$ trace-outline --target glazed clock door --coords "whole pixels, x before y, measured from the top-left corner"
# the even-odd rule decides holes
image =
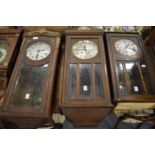
[[[20,47],[21,39],[21,34],[22,30],[10,29],[8,30],[0,30],[0,98],[3,98],[4,93],[8,83],[14,66],[18,53],[19,47]]]
[[[104,106],[111,107],[110,100],[110,95],[107,75],[106,64],[103,42],[102,37],[102,33],[96,32],[75,31],[71,30],[67,32],[66,42],[65,65],[64,73],[63,92],[63,103],[62,105],[64,112],[69,119],[72,119],[75,124],[82,123],[84,125],[88,125],[94,119],[88,113],[96,113],[97,109],[96,107],[101,107],[101,110]],[[70,107],[71,112],[81,109],[81,112],[78,113],[77,116],[68,116],[67,107]],[[89,111],[84,111],[87,109]]]
[[[83,100],[85,102],[84,100],[88,100],[93,103],[93,99],[99,99],[98,101],[103,99],[104,98],[103,89],[103,84],[102,65],[99,59],[99,51],[97,43],[97,40],[89,39],[77,39],[72,42],[72,44],[70,56],[72,60],[71,61],[69,65],[69,71],[68,82],[69,80],[68,87],[68,99],[79,99],[80,103]]]
[[[55,72],[56,65],[58,54],[58,49],[60,41],[60,34],[55,32],[56,33],[50,32],[30,32],[24,34],[24,39],[22,45],[20,54],[17,61],[16,66],[6,94],[4,100],[4,105],[3,110],[8,112],[8,117],[14,115],[17,117],[23,117],[23,116],[34,119],[45,118],[50,118],[52,110],[52,104],[54,84]]]
[[[16,85],[14,89],[14,92],[11,99],[11,103],[10,106],[24,107],[41,108],[41,103],[43,99],[42,97],[43,95],[45,83],[47,76],[48,67],[48,63],[45,59],[49,58],[50,53],[52,56],[52,45],[50,44],[46,41],[39,41],[42,39],[38,39],[40,40],[35,41],[26,48],[26,53],[25,62],[22,63],[21,66],[20,74],[18,76]],[[37,65],[33,64],[36,63],[37,63]]]
[[[111,71],[113,87],[114,95],[114,100],[117,101],[151,101],[155,100],[155,89],[153,77],[153,71],[147,58],[148,57],[145,51],[142,40],[139,35],[140,34],[116,33],[108,33],[106,34],[106,38],[108,49],[108,51],[110,62]]]
[[[1,98],[4,94],[3,95],[4,91],[4,90],[6,87],[7,80],[6,75],[6,70],[2,69],[4,68],[3,65],[3,63],[5,67],[4,59],[5,60],[8,53],[9,44],[7,40],[3,39],[0,39],[0,65],[2,66],[1,69],[0,85],[0,96]]]

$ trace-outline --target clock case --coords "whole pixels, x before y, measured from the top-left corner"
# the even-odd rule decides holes
[[[12,71],[17,58],[19,49],[20,47],[22,34],[22,30],[18,29],[1,29],[0,32],[0,40],[5,40],[8,45],[7,55],[6,56],[0,65],[0,97],[2,103],[3,96],[11,76]]]
[[[53,100],[53,96],[55,85],[55,72],[57,64],[58,53],[59,49],[60,41],[61,36],[60,33],[48,31],[34,31],[30,32],[25,32],[23,36],[23,40],[19,56],[16,63],[13,73],[6,92],[0,113],[0,117],[5,123],[10,124],[12,128],[36,128],[43,125],[47,123],[53,123],[53,121],[51,117],[53,110],[54,103]],[[41,66],[45,64],[48,64],[48,66],[46,78],[43,88],[42,97],[40,108],[30,107],[18,107],[14,105],[12,107],[11,102],[11,100],[15,89],[16,83],[17,80],[20,73],[22,64],[23,62],[28,65],[33,67],[36,66]],[[44,59],[39,61],[33,61],[27,58],[26,55],[26,49],[33,43],[38,41],[42,41],[46,42],[52,47],[51,51],[52,51],[50,55]],[[32,38],[37,37],[39,38],[36,40]]]
[[[116,103],[121,103],[128,102],[128,103],[132,102],[137,102],[141,103],[145,102],[153,102],[154,104],[155,98],[155,92],[152,94],[148,94],[147,83],[149,80],[149,83],[152,87],[153,90],[155,87],[155,74],[151,64],[147,53],[141,37],[138,33],[123,33],[107,32],[105,37],[106,41],[108,54],[110,75],[111,79],[109,80],[112,81],[111,84],[113,100]],[[118,61],[129,62],[136,62],[138,65],[139,63],[137,72],[135,75],[139,73],[140,74],[140,78],[142,85],[142,87],[144,87],[145,94],[137,94],[139,95],[133,94],[121,95],[119,91],[119,76],[117,63]],[[137,44],[138,50],[136,54],[132,56],[128,56],[122,55],[117,51],[115,49],[115,42],[119,40],[120,39],[128,39]],[[147,74],[146,77],[150,79],[146,80],[145,79],[145,78],[141,67],[140,69],[140,64],[141,60],[145,65]],[[129,80],[127,83],[128,87],[129,85]]]
[[[62,97],[62,102],[60,106],[60,108],[63,114],[77,127],[97,126],[105,117],[111,111],[113,107],[111,103],[109,85],[107,71],[106,63],[104,46],[103,41],[103,31],[97,30],[66,30],[65,33],[66,38],[65,43],[65,54],[64,67]],[[95,70],[94,68],[92,72],[93,74],[92,76],[91,74],[92,84],[92,94],[91,98],[87,99],[80,99],[79,95],[80,89],[80,70],[78,66],[76,77],[77,77],[76,90],[77,91],[75,99],[70,99],[66,96],[68,96],[69,78],[69,68],[70,64],[75,64],[79,66],[79,64],[100,64],[101,66],[101,79],[103,82],[103,96],[105,96],[101,99],[97,99],[97,97],[95,97],[96,91],[95,87],[96,87],[94,74]],[[85,60],[76,58],[73,54],[71,49],[74,43],[80,40],[84,40],[84,39],[93,41],[94,42],[98,45],[98,53],[94,58]],[[71,91],[71,96],[73,95]]]

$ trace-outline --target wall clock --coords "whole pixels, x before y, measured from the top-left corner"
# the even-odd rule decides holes
[[[70,120],[78,127],[83,126],[95,126],[111,111],[112,107],[110,99],[110,95],[108,79],[106,64],[104,47],[103,42],[102,36],[104,31],[96,30],[68,30],[64,32],[66,36],[65,54],[64,71],[63,82],[62,103],[60,106],[64,115]]]
[[[155,90],[154,71],[148,59],[148,54],[145,50],[142,39],[138,33],[106,33],[106,39],[109,57],[112,81],[113,93],[113,97],[114,101],[119,102],[151,102],[155,101]]]
[[[0,30],[0,98],[4,97],[3,96],[11,75],[12,71],[13,68],[17,57],[20,45],[21,39],[21,35],[22,31],[17,29],[10,29],[6,30]]]
[[[21,50],[20,48],[20,53],[9,84],[6,93],[2,107],[2,111],[0,113],[1,118],[8,121],[12,122],[20,128],[35,128],[39,125],[52,120],[51,119],[53,100],[53,93],[56,67],[58,55],[58,50],[60,42],[60,34],[56,32],[45,31],[37,32],[28,32],[24,33],[24,35]]]

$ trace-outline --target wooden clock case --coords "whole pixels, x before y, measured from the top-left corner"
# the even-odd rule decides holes
[[[149,103],[155,103],[155,94],[154,90],[155,86],[155,73],[153,69],[149,59],[148,54],[145,49],[142,38],[141,37],[138,33],[123,33],[107,32],[105,37],[107,45],[108,55],[110,67],[110,75],[112,83],[111,84],[113,96],[113,101],[116,103],[140,103],[141,106],[144,103],[150,104]],[[119,71],[117,63],[120,62],[123,64],[133,62],[135,63],[137,67],[137,71],[131,75],[132,74],[127,72],[127,67],[124,72],[125,80],[128,90],[128,94],[123,95],[120,93],[119,82]],[[115,42],[119,40],[120,39],[128,39],[132,41],[137,45],[138,49],[137,54],[136,54],[132,56],[125,56],[120,54],[115,48]],[[141,83],[141,88],[143,88],[143,93],[136,94],[132,93],[131,94],[131,90],[132,82],[137,78],[133,78],[137,75],[138,76],[139,74],[139,78]],[[132,80],[128,81],[130,80],[129,76],[133,76]],[[152,92],[149,95],[149,90],[150,88]],[[144,68],[145,70],[145,75],[144,72]]]
[[[62,99],[62,103],[60,106],[62,113],[77,127],[81,127],[96,126],[100,123],[99,122],[103,120],[107,114],[111,111],[113,107],[111,103],[109,85],[107,71],[106,63],[104,46],[103,41],[103,31],[97,30],[66,30],[65,33],[66,38],[65,51],[65,58],[64,67],[63,82]],[[80,40],[84,40],[84,39],[93,41],[98,47],[98,53],[94,58],[85,60],[79,59],[75,57],[72,53],[72,47],[74,43]],[[91,79],[92,89],[91,88],[92,93],[91,97],[87,99],[80,99],[80,69],[79,65],[81,64],[88,64],[92,65],[91,69],[92,69]],[[69,99],[68,95],[69,79],[69,68],[70,64],[75,64],[77,67],[76,76],[77,80],[76,85],[76,97],[73,99]],[[96,96],[96,86],[97,88],[95,81],[95,71],[94,67],[97,63],[101,65],[100,75],[103,86],[103,98],[99,99]],[[72,92],[70,95],[73,96]]]
[[[14,124],[14,128],[37,128],[37,127],[46,123],[52,122],[52,118],[51,117],[53,109],[54,102],[53,101],[53,96],[55,84],[55,72],[57,64],[58,54],[61,36],[60,33],[48,31],[43,30],[45,31],[39,31],[25,32],[23,36],[23,40],[19,56],[16,63],[13,73],[6,92],[0,113],[0,117],[1,119],[10,123]],[[21,72],[21,66],[24,64],[34,67],[37,67],[42,66],[46,64],[48,64],[47,70],[45,78],[45,81],[43,85],[43,90],[41,96],[41,100],[39,105],[40,106],[36,108],[30,105],[20,105],[20,100],[18,104],[18,105],[12,103],[12,97],[13,97],[17,81],[18,81],[18,77]],[[49,56],[42,60],[37,61],[33,61],[27,58],[26,55],[26,49],[33,43],[37,42],[38,41],[42,41],[48,43],[51,47],[51,53]],[[27,88],[22,88],[25,89]],[[23,102],[24,98],[22,101]]]
[[[18,29],[1,29],[0,32],[0,40],[5,40],[8,45],[7,54],[6,56],[0,65],[0,97],[1,101],[2,101],[4,94],[6,88],[10,78],[14,65],[16,61],[17,55],[18,57],[18,52],[20,47],[22,32],[22,30]]]

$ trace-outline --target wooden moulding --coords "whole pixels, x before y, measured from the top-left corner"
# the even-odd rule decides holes
[[[130,110],[134,109],[132,110],[138,109],[142,109],[140,110],[147,109],[155,109],[155,102],[118,102],[116,107],[114,108],[117,110],[121,110],[132,109]]]
[[[45,124],[49,124],[54,125],[54,123],[52,119],[50,118],[38,119],[40,118],[28,118],[22,117],[24,118],[20,117],[7,117],[7,120],[6,118],[2,119],[3,123],[4,123],[5,127],[11,129],[9,128],[16,129],[28,129],[39,128],[44,127],[41,125]]]
[[[62,32],[68,28],[68,26],[23,26],[23,29],[26,31],[34,31],[43,29],[49,31],[51,31]]]
[[[69,29],[71,30],[66,30],[64,31],[65,35],[85,35],[83,36],[88,35],[103,35],[104,31],[102,30],[93,30],[95,29],[87,30],[81,30],[73,29]]]
[[[0,29],[0,35],[14,35],[12,34],[20,35],[20,33],[24,30],[20,29]]]

